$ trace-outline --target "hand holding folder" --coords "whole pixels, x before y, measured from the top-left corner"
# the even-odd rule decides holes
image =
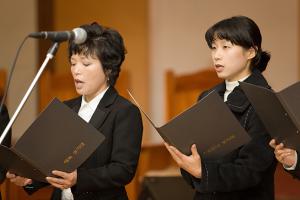
[[[241,87],[247,96],[249,100],[253,106],[260,119],[271,136],[279,143],[283,142],[285,146],[294,149],[300,150],[300,82],[294,84],[277,93],[269,89],[244,82],[240,82]]]
[[[14,146],[10,148],[0,145],[0,165],[7,169],[12,173],[39,181],[47,182],[46,181],[45,177],[52,176],[52,170],[58,170],[66,172],[71,172],[78,168],[96,149],[103,141],[105,137],[91,125],[87,123],[82,119],[73,111],[57,99],[54,99],[32,124]]]
[[[250,137],[217,93],[213,91],[194,105],[183,112],[161,127],[157,127],[146,113],[141,108],[129,91],[131,97],[139,108],[141,110],[152,125],[157,131],[163,139],[166,142],[170,145],[174,146],[183,153],[187,155],[191,154],[191,148],[192,144],[196,144],[198,151],[202,157],[210,159],[223,156],[246,143],[250,140]]]

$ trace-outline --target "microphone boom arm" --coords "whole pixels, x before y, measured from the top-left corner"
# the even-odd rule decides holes
[[[15,112],[11,118],[5,129],[1,135],[0,139],[0,143],[1,145],[3,141],[7,134],[17,117],[19,113],[23,107],[27,100],[33,89],[40,77],[50,59],[52,59],[58,50],[59,44],[58,42],[55,42],[49,49],[47,53],[46,57],[42,65],[41,66],[32,82],[24,96],[17,108]]]

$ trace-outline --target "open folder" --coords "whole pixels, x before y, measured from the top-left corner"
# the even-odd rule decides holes
[[[71,172],[78,168],[96,149],[103,141],[105,137],[90,124],[87,123],[82,119],[71,109],[57,99],[54,99],[30,126],[14,146],[10,148],[0,145],[0,165],[8,170],[12,173],[39,181],[46,182],[45,176],[52,176],[52,170],[58,170],[67,172]]]
[[[277,142],[283,142],[287,147],[300,150],[300,82],[294,84],[277,93],[269,89],[251,84],[242,82],[240,82],[241,87],[247,96],[249,100],[253,106],[256,112],[271,136],[276,139]]]
[[[223,156],[238,148],[249,141],[250,137],[244,129],[218,94],[214,91],[183,112],[161,127],[157,127],[147,114],[143,111],[133,96],[129,93],[131,97],[134,101],[163,139],[167,143],[174,146],[186,155],[190,155],[191,151],[190,150],[192,144],[196,144],[198,152],[205,158],[212,159]]]

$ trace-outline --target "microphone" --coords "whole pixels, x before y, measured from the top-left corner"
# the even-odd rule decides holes
[[[34,38],[49,39],[53,41],[54,42],[61,42],[69,40],[73,40],[75,44],[81,44],[85,42],[87,37],[87,32],[82,28],[76,28],[71,31],[50,32],[47,31],[30,33],[29,36],[29,37]]]

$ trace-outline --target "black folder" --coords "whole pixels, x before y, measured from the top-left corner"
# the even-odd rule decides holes
[[[173,146],[174,146],[186,155],[190,155],[191,151],[190,150],[192,144],[196,144],[199,153],[206,159],[214,159],[225,155],[238,148],[244,144],[249,142],[250,138],[248,134],[240,124],[233,114],[217,93],[213,91],[194,105],[183,112],[161,127],[157,127],[146,113],[141,108],[131,94],[130,95],[137,105],[160,135],[164,141]]]
[[[286,88],[279,92],[275,92],[269,89],[251,84],[242,82],[240,82],[241,87],[247,96],[249,100],[253,106],[256,112],[271,136],[277,140],[275,141],[284,143],[287,147],[295,149],[300,150],[300,81]]]
[[[10,148],[0,145],[0,165],[8,170],[12,173],[39,181],[46,182],[45,176],[53,176],[52,171],[53,169],[67,172],[71,172],[78,168],[96,149],[101,144],[105,138],[103,135],[90,124],[81,119],[75,112],[57,99],[54,99],[48,106],[31,125],[13,147]]]

